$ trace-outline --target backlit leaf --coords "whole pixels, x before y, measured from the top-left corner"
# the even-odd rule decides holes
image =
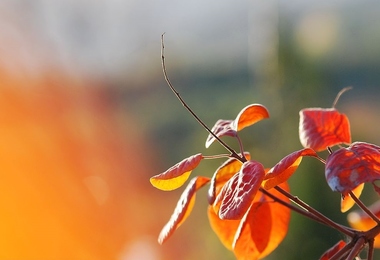
[[[290,209],[285,207],[278,203],[276,203],[269,197],[258,192],[250,207],[241,219],[237,220],[221,220],[210,205],[208,209],[208,215],[211,227],[226,248],[233,250],[238,260],[250,259],[251,260],[260,259],[270,254],[281,242],[287,234],[290,217]],[[290,200],[274,189],[271,193],[286,202]],[[289,191],[289,187],[286,182],[279,185],[282,188]]]
[[[332,190],[340,192],[345,195],[362,183],[367,182],[371,182],[380,179],[380,147],[372,144],[361,142],[355,142],[347,148],[342,148],[329,155],[326,161],[325,172],[325,176],[328,184]]]
[[[355,205],[355,202],[350,195],[350,194],[345,195],[347,196],[342,196],[341,203],[341,212],[346,212],[350,209]],[[364,183],[361,184],[352,190],[352,191],[358,199],[359,198],[361,194],[364,187]]]
[[[168,191],[176,189],[182,186],[186,181],[189,177],[193,169],[195,169],[203,158],[202,153],[197,154],[189,157],[176,164],[170,168],[166,171],[158,175],[156,175],[150,178],[150,181],[153,186],[161,190]]]
[[[342,240],[339,241],[339,242],[334,245],[334,246],[329,249],[321,256],[320,260],[328,260],[330,259],[343,248],[346,244],[347,243]]]
[[[252,202],[260,186],[265,174],[265,171],[263,167],[259,162],[253,161],[246,161],[242,166],[239,172],[232,177],[229,181],[225,183],[218,196],[214,203],[221,201],[219,212],[219,217],[222,219],[240,219],[245,213],[248,209]]]
[[[212,128],[211,131],[218,137],[226,136],[230,136],[235,137],[237,134],[237,132],[248,126],[249,126],[261,120],[269,117],[269,113],[267,109],[263,105],[257,104],[251,104],[242,109],[237,116],[235,120],[218,120]],[[206,140],[206,144],[205,145],[207,149],[216,139],[213,135],[209,134]]]
[[[263,119],[268,118],[269,118],[269,113],[265,106],[258,104],[252,104],[247,106],[241,110],[236,118],[232,123],[231,128],[236,131],[239,131],[246,127],[247,127]]]
[[[239,260],[252,259],[260,259],[270,254],[283,240],[287,234],[290,218],[290,209],[285,207],[279,203],[275,203],[272,199],[261,193],[255,199],[251,207],[247,213],[242,219],[235,235],[233,245],[235,255]],[[289,199],[275,190],[270,193],[289,203]],[[279,186],[289,192],[289,185],[285,182]]]
[[[192,179],[182,194],[170,219],[168,223],[164,227],[160,233],[158,240],[160,244],[164,243],[174,232],[185,220],[190,214],[195,202],[196,191],[202,187],[209,182],[210,178],[198,176]]]
[[[227,249],[232,250],[232,246],[235,234],[240,222],[240,220],[223,220],[219,218],[218,214],[217,214],[212,206],[208,206],[208,216],[210,224],[211,227],[218,237],[222,243]]]
[[[353,228],[360,231],[366,231],[371,229],[377,225],[375,221],[364,212],[360,210],[355,210],[357,211],[350,212],[347,217],[349,225]],[[380,201],[378,201],[372,205],[368,207],[379,219],[380,217]],[[378,234],[375,238],[374,243],[374,247],[376,248],[380,248],[380,234]]]
[[[271,217],[270,207],[268,203],[255,202],[257,203],[253,203],[251,207],[241,220],[238,228],[235,235],[233,243],[233,248],[234,252],[238,259],[259,259],[260,255],[265,249],[269,242],[270,238],[270,234],[273,222],[274,221]]]
[[[283,182],[287,181],[290,176],[295,172],[302,160],[302,156],[309,156],[318,157],[315,151],[309,148],[306,148],[301,150],[293,152],[285,157],[278,163],[272,168],[268,171],[264,178],[263,187],[266,189],[270,189]]]
[[[211,130],[215,135],[219,137],[226,136],[232,136],[232,137],[236,136],[237,132],[237,131],[232,129],[231,126],[232,120],[218,120],[215,124]],[[205,147],[208,148],[216,139],[213,135],[209,134],[206,140],[206,142]]]
[[[311,148],[318,152],[326,149],[331,146],[344,143],[348,144],[351,142],[351,138],[349,121],[346,115],[340,113],[334,108],[325,109],[319,108],[308,108],[300,111],[299,134],[301,144],[306,148]]]
[[[222,164],[215,172],[211,180],[209,189],[208,194],[208,199],[210,206],[214,202],[217,192],[218,194],[217,189],[219,189],[235,174],[239,171],[242,165],[242,162],[234,158],[230,158]],[[247,151],[247,153],[244,153],[245,158],[250,161],[250,155]]]

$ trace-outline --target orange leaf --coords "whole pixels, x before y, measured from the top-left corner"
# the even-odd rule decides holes
[[[255,202],[251,207],[247,213],[241,220],[238,228],[234,238],[233,246],[234,252],[238,259],[259,259],[261,254],[265,249],[269,242],[271,229],[272,227],[273,221],[270,215],[270,205],[267,203]]]
[[[211,180],[209,189],[208,194],[208,198],[209,204],[213,204],[214,200],[215,202],[215,197],[218,192],[216,191],[219,189],[235,174],[239,171],[242,165],[242,162],[234,158],[230,158],[222,164],[215,172]],[[248,160],[250,159],[250,155],[248,152],[244,153],[245,158]]]
[[[341,212],[346,212],[350,209],[351,209],[354,204],[355,206],[355,202],[350,195],[350,194],[345,195],[347,196],[342,196],[341,203]],[[358,199],[359,198],[361,194],[364,187],[364,183],[361,184],[352,190],[352,191]]]
[[[347,144],[351,142],[351,138],[349,121],[346,115],[340,113],[334,108],[327,109],[317,108],[308,108],[300,111],[299,134],[301,144],[306,148],[311,148],[318,152],[327,149],[327,147],[345,143]]]
[[[262,194],[263,195],[257,197],[248,212],[242,219],[235,235],[233,245],[235,255],[239,260],[252,259],[261,259],[268,255],[280,244],[287,234],[290,217],[290,209],[278,203],[273,202],[273,200],[267,196]],[[276,191],[270,192],[288,203],[289,201],[285,196]],[[280,185],[284,190],[289,190],[289,185],[285,182]]]
[[[252,104],[247,106],[241,110],[236,118],[232,123],[231,128],[236,131],[239,131],[246,127],[247,127],[263,119],[268,118],[269,118],[269,113],[265,106],[258,104]]]
[[[260,192],[255,198],[252,205],[242,218],[238,220],[223,220],[219,218],[213,207],[209,206],[208,211],[208,215],[211,227],[226,248],[233,250],[238,260],[249,259],[255,259],[262,258],[270,254],[281,242],[287,234],[290,217],[290,210],[278,203],[276,203],[270,198]],[[288,203],[289,199],[275,190],[272,192],[272,194]],[[289,191],[289,187],[286,182],[279,185],[282,188]]]
[[[366,231],[371,229],[377,225],[377,223],[370,217],[364,212],[360,210],[355,210],[357,211],[350,212],[347,217],[349,225],[353,228],[360,231]],[[368,207],[379,219],[380,217],[380,201],[378,201],[372,205]],[[374,247],[376,248],[380,248],[380,234],[378,234],[375,238],[374,243]]]
[[[231,126],[232,120],[218,120],[215,124],[211,130],[215,135],[219,137],[226,136],[232,136],[232,137],[236,136],[237,132],[237,131],[232,129]],[[213,135],[209,134],[206,140],[205,148],[206,147],[207,148],[214,142],[216,138]]]
[[[263,186],[266,189],[270,189],[283,182],[287,181],[290,176],[295,172],[302,160],[302,156],[309,156],[318,157],[315,151],[309,148],[306,148],[301,150],[293,152],[285,157],[283,159],[267,172],[264,179]]]
[[[263,105],[257,104],[251,104],[242,109],[237,116],[235,120],[218,120],[212,128],[211,131],[218,137],[226,136],[230,136],[235,137],[237,134],[237,132],[248,126],[249,126],[261,120],[269,117],[269,113],[267,109]],[[205,145],[207,149],[215,140],[215,138],[213,135],[209,134],[206,140],[206,144]]]
[[[190,214],[195,202],[196,192],[198,190],[210,181],[210,178],[198,176],[192,179],[182,194],[170,219],[164,227],[160,233],[158,240],[160,244],[164,243],[174,232],[185,220]]]
[[[253,161],[246,161],[242,166],[239,172],[232,177],[223,187],[215,200],[214,205],[219,203],[221,201],[219,212],[219,217],[222,219],[240,219],[245,213],[248,209],[252,202],[260,186],[265,174],[265,171],[263,167],[259,162]]]
[[[343,248],[346,244],[347,243],[342,240],[339,241],[339,242],[334,245],[334,246],[329,249],[321,256],[320,260],[328,260],[330,259]]]
[[[236,231],[239,225],[240,221],[241,220],[223,220],[219,218],[218,214],[217,214],[212,206],[208,206],[208,216],[210,224],[211,227],[218,237],[222,243],[227,249],[232,250],[232,245]]]
[[[340,192],[345,195],[362,183],[367,182],[371,182],[380,179],[380,147],[375,145],[362,142],[355,142],[347,148],[342,148],[329,155],[326,161],[325,172],[326,179],[329,185],[332,190]]]
[[[203,158],[202,153],[197,154],[189,157],[183,160],[170,168],[166,171],[158,175],[156,175],[150,178],[150,181],[153,186],[161,190],[168,191],[176,189],[182,186],[186,181],[189,177],[193,169],[195,169]]]

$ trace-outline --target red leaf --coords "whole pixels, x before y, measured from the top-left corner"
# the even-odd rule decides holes
[[[248,259],[261,259],[268,255],[280,244],[287,234],[290,218],[290,209],[285,207],[279,203],[275,203],[272,199],[265,195],[261,194],[261,196],[257,195],[251,207],[247,213],[242,219],[235,235],[233,245],[235,255],[239,260]],[[271,193],[284,201],[289,202],[289,199],[277,191],[271,191]],[[289,190],[289,185],[285,182],[280,185],[282,189]]]
[[[339,242],[334,245],[334,246],[329,249],[321,256],[320,260],[328,260],[330,259],[343,248],[346,244],[347,243],[342,240],[339,241]]]
[[[236,131],[239,131],[246,127],[247,127],[263,119],[268,118],[269,118],[269,113],[265,106],[258,104],[252,104],[247,106],[241,110],[236,118],[232,123],[231,128]]]
[[[183,185],[189,177],[193,169],[195,169],[203,158],[202,153],[197,154],[189,157],[183,160],[170,168],[166,171],[158,175],[156,175],[150,178],[151,184],[158,189],[167,191],[176,189]]]
[[[221,165],[215,172],[211,180],[209,189],[208,194],[208,200],[210,205],[214,203],[217,192],[217,189],[219,189],[234,175],[239,171],[243,163],[238,160],[234,158],[230,158]],[[245,158],[248,160],[250,159],[250,155],[248,152],[244,154]]]
[[[158,240],[160,244],[164,243],[174,232],[185,220],[190,214],[195,202],[195,197],[197,189],[198,190],[210,181],[210,178],[198,176],[192,179],[182,194],[170,219],[168,223],[164,227],[160,233]]]
[[[362,183],[367,182],[371,182],[380,179],[380,147],[372,144],[361,142],[355,142],[347,148],[342,148],[329,155],[326,161],[325,172],[326,179],[329,185],[332,190],[340,192],[345,195]]]
[[[218,120],[215,124],[211,130],[215,135],[219,137],[226,136],[232,136],[232,137],[236,136],[237,132],[237,131],[232,129],[231,126],[232,120]],[[206,147],[207,148],[215,141],[215,137],[213,135],[209,134],[206,140],[205,148]]]
[[[217,137],[228,136],[236,137],[237,132],[248,126],[249,126],[261,120],[269,117],[269,113],[267,109],[263,105],[257,104],[251,104],[242,109],[237,116],[235,120],[218,120],[215,124],[211,130]],[[207,149],[215,140],[215,138],[213,135],[209,134],[206,140],[206,144],[205,145]]]
[[[252,202],[260,186],[265,174],[265,171],[263,167],[259,162],[253,161],[246,161],[242,166],[239,172],[236,174],[224,185],[214,203],[214,205],[219,203],[221,201],[219,212],[219,217],[222,219],[240,219],[245,213],[248,209]]]
[[[290,217],[290,210],[278,203],[276,203],[269,197],[259,192],[256,196],[252,205],[240,220],[224,220],[220,219],[213,208],[209,205],[208,213],[210,224],[213,230],[217,235],[225,247],[233,251],[238,260],[248,259],[260,259],[271,253],[281,242],[287,234]],[[288,198],[274,190],[272,194],[286,202],[290,202]],[[289,192],[289,186],[285,183],[281,183],[281,187]]]
[[[339,113],[336,109],[308,108],[300,111],[299,135],[301,143],[305,148],[311,148],[318,152],[327,149],[327,147],[344,143],[349,144],[351,141],[350,127],[348,118],[343,114]]]
[[[240,220],[223,220],[219,218],[218,214],[217,214],[212,206],[208,206],[208,216],[210,224],[211,227],[218,237],[222,243],[227,249],[232,250],[232,246],[234,238],[236,231],[237,230],[240,223]]]
[[[318,157],[315,151],[309,148],[306,148],[301,150],[293,152],[285,157],[283,159],[267,172],[264,179],[263,186],[266,189],[270,189],[283,182],[287,181],[290,176],[295,172],[302,160],[302,156],[307,156]]]

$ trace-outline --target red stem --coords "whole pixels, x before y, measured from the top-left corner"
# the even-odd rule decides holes
[[[367,256],[367,260],[373,260],[374,254],[374,239],[370,239],[368,242],[369,246]]]
[[[300,199],[298,197],[294,196],[281,188],[282,187],[276,186],[274,188],[281,193],[287,197],[294,203],[300,207],[305,209],[306,211],[311,213],[323,223],[326,225],[331,227],[350,237],[354,237],[355,233],[349,229],[333,221],[318,211],[311,207]]]
[[[355,258],[360,252],[364,246],[365,245],[365,241],[364,237],[360,236],[356,241],[355,244],[352,249],[350,253],[346,259],[347,260],[354,260]]]

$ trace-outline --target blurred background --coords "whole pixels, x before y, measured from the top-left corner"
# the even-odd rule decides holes
[[[352,90],[341,97],[337,107],[350,118],[353,141],[365,141],[380,145],[379,127],[380,69],[380,2],[373,0],[355,1],[351,0],[305,1],[296,0],[236,1],[110,0],[54,0],[1,0],[0,5],[0,232],[0,259],[82,259],[151,260],[234,259],[233,254],[223,247],[209,226],[206,214],[206,190],[200,190],[193,213],[168,242],[160,247],[157,242],[158,233],[168,220],[183,189],[168,193],[156,190],[149,183],[150,177],[163,171],[184,158],[199,152],[210,155],[226,152],[216,143],[206,150],[204,144],[207,134],[183,108],[167,87],[162,75],[160,55],[160,35],[165,32],[167,70],[174,85],[197,114],[211,127],[217,119],[233,119],[243,106],[259,102],[269,109],[271,118],[241,132],[241,136],[253,159],[261,161],[266,167],[271,167],[287,154],[301,148],[298,137],[298,110],[307,107],[331,107],[336,94],[344,87],[353,86]],[[335,231],[293,214],[288,236],[269,259],[316,259],[328,248],[344,237]],[[323,165],[307,157],[290,182],[292,193],[338,222],[346,224],[346,214],[341,214],[339,208],[340,196],[329,189],[324,178]],[[204,161],[193,174],[209,176],[222,161]],[[369,204],[379,199],[368,184],[363,201]],[[225,139],[232,147],[237,147],[233,140]]]

